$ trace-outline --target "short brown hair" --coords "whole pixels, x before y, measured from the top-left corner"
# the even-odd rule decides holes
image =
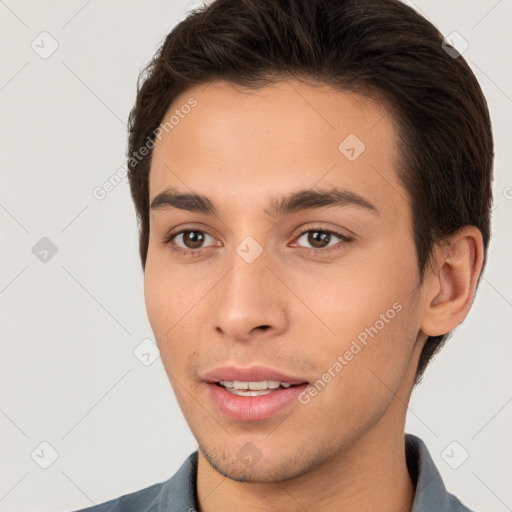
[[[434,245],[466,225],[476,226],[482,233],[486,255],[490,234],[490,214],[492,195],[493,137],[487,104],[477,80],[464,59],[452,48],[443,43],[443,37],[433,25],[414,10],[397,0],[217,0],[193,11],[173,29],[139,78],[136,102],[129,118],[128,168],[131,191],[138,217],[140,237],[140,258],[145,269],[149,235],[149,175],[152,149],[158,128],[174,99],[190,87],[221,79],[254,89],[290,78],[315,80],[343,91],[352,91],[384,101],[397,120],[401,167],[397,171],[409,195],[413,219],[413,231],[420,274],[422,280]],[[421,355],[416,376],[418,383],[427,364],[448,338],[449,334],[429,337]],[[151,148],[145,158],[134,158],[144,146]]]

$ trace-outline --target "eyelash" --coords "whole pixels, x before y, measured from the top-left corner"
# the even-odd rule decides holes
[[[197,232],[211,236],[208,232],[202,229],[191,227],[181,230],[180,231],[168,234],[162,242],[166,245],[173,251],[181,254],[187,257],[193,257],[209,249],[212,249],[216,246],[212,246],[195,249],[184,249],[173,243],[174,238],[186,232]],[[323,229],[316,227],[309,227],[301,232],[294,238],[298,240],[305,234],[315,231],[328,234],[333,235],[339,238],[341,242],[347,244],[353,241],[353,239],[333,230]],[[342,248],[334,246],[326,246],[326,248],[320,249],[301,247],[300,248],[310,254],[318,255],[319,254],[328,254],[334,251],[340,250]]]

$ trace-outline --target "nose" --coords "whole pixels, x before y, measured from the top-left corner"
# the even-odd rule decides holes
[[[287,298],[286,291],[274,272],[268,266],[269,262],[264,250],[262,255],[250,264],[237,254],[234,255],[232,268],[216,289],[216,293],[214,297],[214,318],[216,331],[222,334],[226,339],[239,342],[259,338],[265,333],[265,337],[274,337],[287,329]]]

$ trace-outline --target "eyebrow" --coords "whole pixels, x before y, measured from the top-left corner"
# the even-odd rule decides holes
[[[313,190],[303,190],[286,195],[271,198],[269,205],[263,210],[265,214],[271,217],[276,217],[304,210],[329,207],[338,207],[355,206],[366,210],[374,214],[379,214],[379,210],[365,198],[351,191],[337,188],[333,188],[326,190],[319,191]],[[174,189],[169,188],[155,196],[151,202],[150,209],[155,211],[169,208],[173,208],[210,215],[219,216],[218,211],[213,202],[205,195],[194,193],[182,193]]]

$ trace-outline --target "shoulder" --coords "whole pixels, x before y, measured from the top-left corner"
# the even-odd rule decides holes
[[[75,512],[115,512],[135,510],[142,512],[149,512],[157,509],[153,506],[158,503],[158,502],[165,484],[170,481],[159,483],[148,487],[122,496],[100,504],[82,509]]]
[[[472,512],[469,508],[464,505],[458,498],[448,492],[445,486],[441,476],[424,442],[419,438],[410,434],[406,434],[405,438],[406,444],[406,458],[409,471],[416,486],[415,498],[411,512],[429,512],[434,510],[437,512]]]
[[[76,512],[155,512],[163,510],[180,510],[186,512],[191,509],[197,509],[196,485],[197,465],[197,450],[187,458],[180,468],[170,479],[102,503],[75,511]]]

